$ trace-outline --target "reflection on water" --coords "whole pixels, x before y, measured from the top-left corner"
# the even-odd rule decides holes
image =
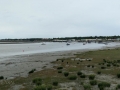
[[[1,57],[4,56],[18,55],[25,54],[40,53],[48,52],[59,51],[73,50],[80,49],[95,49],[99,48],[98,49],[103,47],[107,45],[103,44],[92,43],[84,45],[82,44],[84,43],[80,43],[74,42],[69,44],[71,45],[66,45],[66,43],[64,42],[61,43],[57,42],[46,42],[45,45],[40,45],[43,43],[38,43],[22,44],[0,44],[0,55]],[[119,43],[110,43],[106,46],[113,46],[120,45]]]

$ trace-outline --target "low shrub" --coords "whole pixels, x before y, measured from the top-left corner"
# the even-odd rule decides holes
[[[33,89],[35,90],[46,90],[47,87],[44,85],[40,85],[42,86],[38,86]]]
[[[116,66],[119,67],[119,65]]]
[[[35,78],[35,80],[34,78],[32,82],[37,85],[41,85],[42,83],[42,79],[40,78]]]
[[[117,66],[117,64],[113,64],[113,66]]]
[[[77,75],[82,75],[82,72],[78,71],[80,72],[77,72]]]
[[[120,84],[118,84],[116,88],[116,90],[120,89]]]
[[[103,58],[103,62],[106,62],[105,58],[104,60]]]
[[[107,63],[107,67],[110,67],[112,65],[108,64]]]
[[[92,68],[94,68],[94,65],[92,65]]]
[[[63,69],[63,67],[59,67],[56,69]]]
[[[101,71],[98,71],[97,74],[101,74]]]
[[[98,86],[100,90],[104,90],[105,87],[110,87],[110,83],[106,82],[102,82],[98,84]]]
[[[52,90],[52,85],[48,85],[47,88],[47,90]]]
[[[62,73],[61,69],[59,72],[58,70],[58,73]]]
[[[120,73],[119,74],[118,72],[117,77],[120,78]]]
[[[89,79],[92,80],[94,80],[95,76],[96,75],[89,75]]]
[[[53,84],[54,86],[58,86],[58,82],[56,81],[54,81]]]
[[[95,80],[91,80],[90,83],[92,85],[97,85],[97,81]]]
[[[0,76],[0,80],[4,79],[4,77],[2,76]]]
[[[102,63],[103,66],[105,63]]]
[[[102,66],[101,69],[105,69],[107,67]]]
[[[87,65],[87,67],[90,67],[90,65]]]
[[[32,70],[27,73],[29,74],[34,73],[35,70],[36,72],[36,69],[32,69]]]
[[[76,75],[72,75],[67,78],[70,80],[76,80],[77,78],[77,76]]]
[[[61,60],[61,62],[64,62],[64,60]]]
[[[84,90],[91,90],[91,86],[88,84],[84,85],[83,84]]]
[[[79,64],[79,62],[76,63]]]
[[[87,61],[92,61],[90,59]]]
[[[85,82],[81,82],[81,85],[85,84],[83,83]]]
[[[82,78],[86,78],[86,76],[87,75],[83,74],[79,76]]]
[[[69,72],[64,72],[64,76],[67,77],[69,74]]]

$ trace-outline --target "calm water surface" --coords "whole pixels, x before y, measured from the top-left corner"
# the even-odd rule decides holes
[[[22,44],[0,44],[0,57],[6,56],[17,55],[25,54],[40,53],[50,52],[59,51],[65,51],[69,50],[84,49],[98,49],[108,46],[108,47],[112,47],[118,45],[120,45],[120,43],[109,43],[108,45],[95,43],[91,43],[89,44],[83,45],[83,43],[76,43],[78,42],[69,43],[71,44],[67,46],[65,42],[60,43],[58,42],[46,42],[45,44],[47,45],[40,45],[43,43],[38,43]]]

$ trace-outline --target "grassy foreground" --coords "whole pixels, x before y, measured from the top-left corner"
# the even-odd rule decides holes
[[[28,75],[29,76],[25,78],[21,77],[18,77],[14,79],[10,80],[1,79],[0,82],[0,90],[47,90],[45,89],[50,90],[85,90],[118,90],[120,87],[120,78],[120,49],[118,48],[116,49],[99,50],[95,51],[90,51],[80,54],[82,53],[77,53],[74,58],[70,58],[58,59],[56,61],[52,62],[54,65],[55,66],[51,69],[45,69],[41,71],[37,72],[33,72]]]

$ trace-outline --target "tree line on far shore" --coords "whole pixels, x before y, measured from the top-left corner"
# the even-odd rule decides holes
[[[9,39],[11,38],[5,39],[0,39],[0,42],[26,42],[26,41],[30,42],[43,41],[51,41],[51,42],[55,40],[69,40],[73,39],[76,40],[89,39],[96,39],[107,40],[112,39],[110,40],[120,39],[120,36],[83,36],[85,37],[79,36],[81,37],[64,37],[50,38],[29,38],[15,39]]]

